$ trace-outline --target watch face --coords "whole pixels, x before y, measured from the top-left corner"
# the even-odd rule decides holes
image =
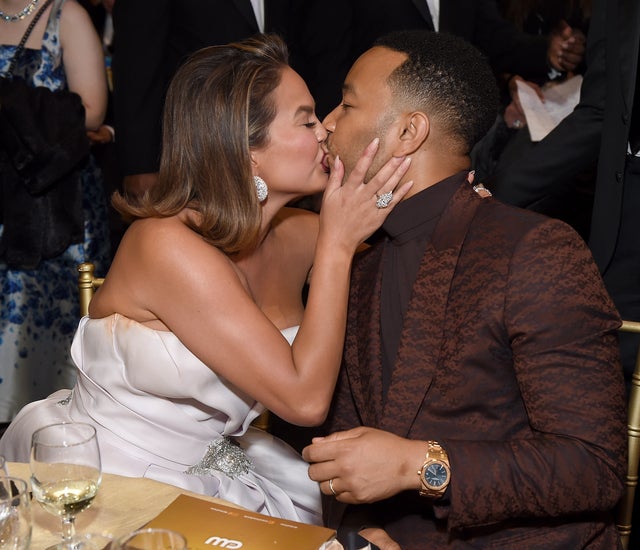
[[[445,467],[441,463],[435,462],[430,464],[425,468],[424,473],[424,479],[427,486],[437,488],[442,486],[446,481],[448,477],[448,473]]]

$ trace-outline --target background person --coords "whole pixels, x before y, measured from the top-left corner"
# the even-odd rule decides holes
[[[106,201],[103,193],[102,176],[91,156],[87,158],[78,177],[60,183],[56,191],[66,210],[44,209],[30,201],[18,201],[15,194],[8,195],[8,171],[2,170],[2,221],[0,225],[3,252],[0,258],[0,283],[2,290],[0,301],[0,421],[7,422],[28,402],[44,397],[53,391],[74,384],[75,374],[69,351],[78,316],[77,264],[90,260],[101,270],[105,269],[109,256]],[[78,94],[84,107],[87,131],[99,128],[105,114],[107,93],[103,54],[99,39],[86,12],[73,0],[55,0],[41,16],[28,39],[22,54],[16,61],[15,77],[23,80],[33,87],[42,86],[54,91],[67,89]],[[0,76],[6,76],[20,40],[37,12],[37,8],[24,17],[6,20],[0,17]],[[6,255],[8,249],[42,241],[42,235],[60,242],[61,251],[53,257],[40,258],[40,252],[33,247],[22,250],[29,262],[18,265],[10,264]],[[25,2],[12,0],[0,0],[0,10],[10,16],[20,12]],[[5,231],[10,218],[20,227],[13,241]]]

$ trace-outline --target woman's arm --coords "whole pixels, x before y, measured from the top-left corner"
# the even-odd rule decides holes
[[[137,320],[141,319],[140,310],[146,311],[150,324],[159,320],[181,340],[185,346],[216,373],[287,421],[299,425],[318,425],[326,416],[340,365],[344,336],[351,261],[357,245],[380,225],[392,207],[383,210],[377,209],[375,193],[394,189],[409,165],[401,159],[393,159],[366,185],[361,183],[375,152],[375,147],[368,149],[362,161],[342,186],[342,163],[337,163],[325,194],[307,307],[295,342],[291,347],[256,304],[248,284],[232,261],[221,252],[207,243],[177,219],[148,219],[135,222],[126,235],[105,283],[91,303],[91,316],[104,316],[116,311]],[[405,183],[394,194],[399,202],[409,187]],[[139,309],[131,313],[132,303]]]
[[[63,4],[60,23],[60,36],[63,58],[63,63],[69,89],[81,96],[86,114],[86,127],[90,130],[96,130],[102,123],[105,116],[107,104],[107,86],[102,47],[98,36],[86,11],[74,1],[68,1]]]
[[[320,226],[305,314],[300,329],[292,347],[293,359],[299,379],[313,390],[299,396],[301,400],[298,405],[308,416],[314,425],[322,422],[326,417],[336,382],[343,349],[350,276],[351,262],[356,249],[386,218],[386,212],[375,207],[375,199],[383,182],[389,178],[402,159],[392,159],[393,165],[384,167],[367,185],[361,183],[376,151],[376,146],[370,146],[344,185],[340,186],[343,170],[341,163],[337,162],[332,171],[332,179],[324,194],[320,216]],[[399,175],[392,178],[393,189],[408,167],[406,163]],[[408,188],[395,194],[394,205],[400,200]],[[360,193],[361,197],[356,198],[356,193]],[[296,391],[293,385],[290,391]]]

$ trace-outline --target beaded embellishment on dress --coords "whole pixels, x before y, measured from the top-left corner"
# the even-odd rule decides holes
[[[253,469],[253,465],[237,442],[228,437],[222,437],[215,440],[208,445],[206,453],[198,463],[190,467],[185,473],[195,475],[209,475],[212,470],[218,471],[223,473],[232,479]]]

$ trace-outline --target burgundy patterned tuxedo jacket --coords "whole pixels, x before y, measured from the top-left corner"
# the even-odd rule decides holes
[[[626,464],[625,399],[615,334],[620,320],[603,286],[589,251],[572,229],[558,221],[499,203],[491,198],[481,199],[465,181],[449,202],[425,251],[405,318],[400,344],[386,400],[382,394],[380,331],[381,246],[374,246],[356,259],[354,263],[343,368],[329,421],[332,431],[363,425],[383,429],[406,438],[440,441],[449,454],[452,474],[448,501],[432,504],[412,490],[372,505],[348,508],[347,515],[367,513],[370,522],[383,526],[404,550],[451,548],[568,549],[589,548],[610,550],[619,546],[618,537],[610,512],[621,495]]]

